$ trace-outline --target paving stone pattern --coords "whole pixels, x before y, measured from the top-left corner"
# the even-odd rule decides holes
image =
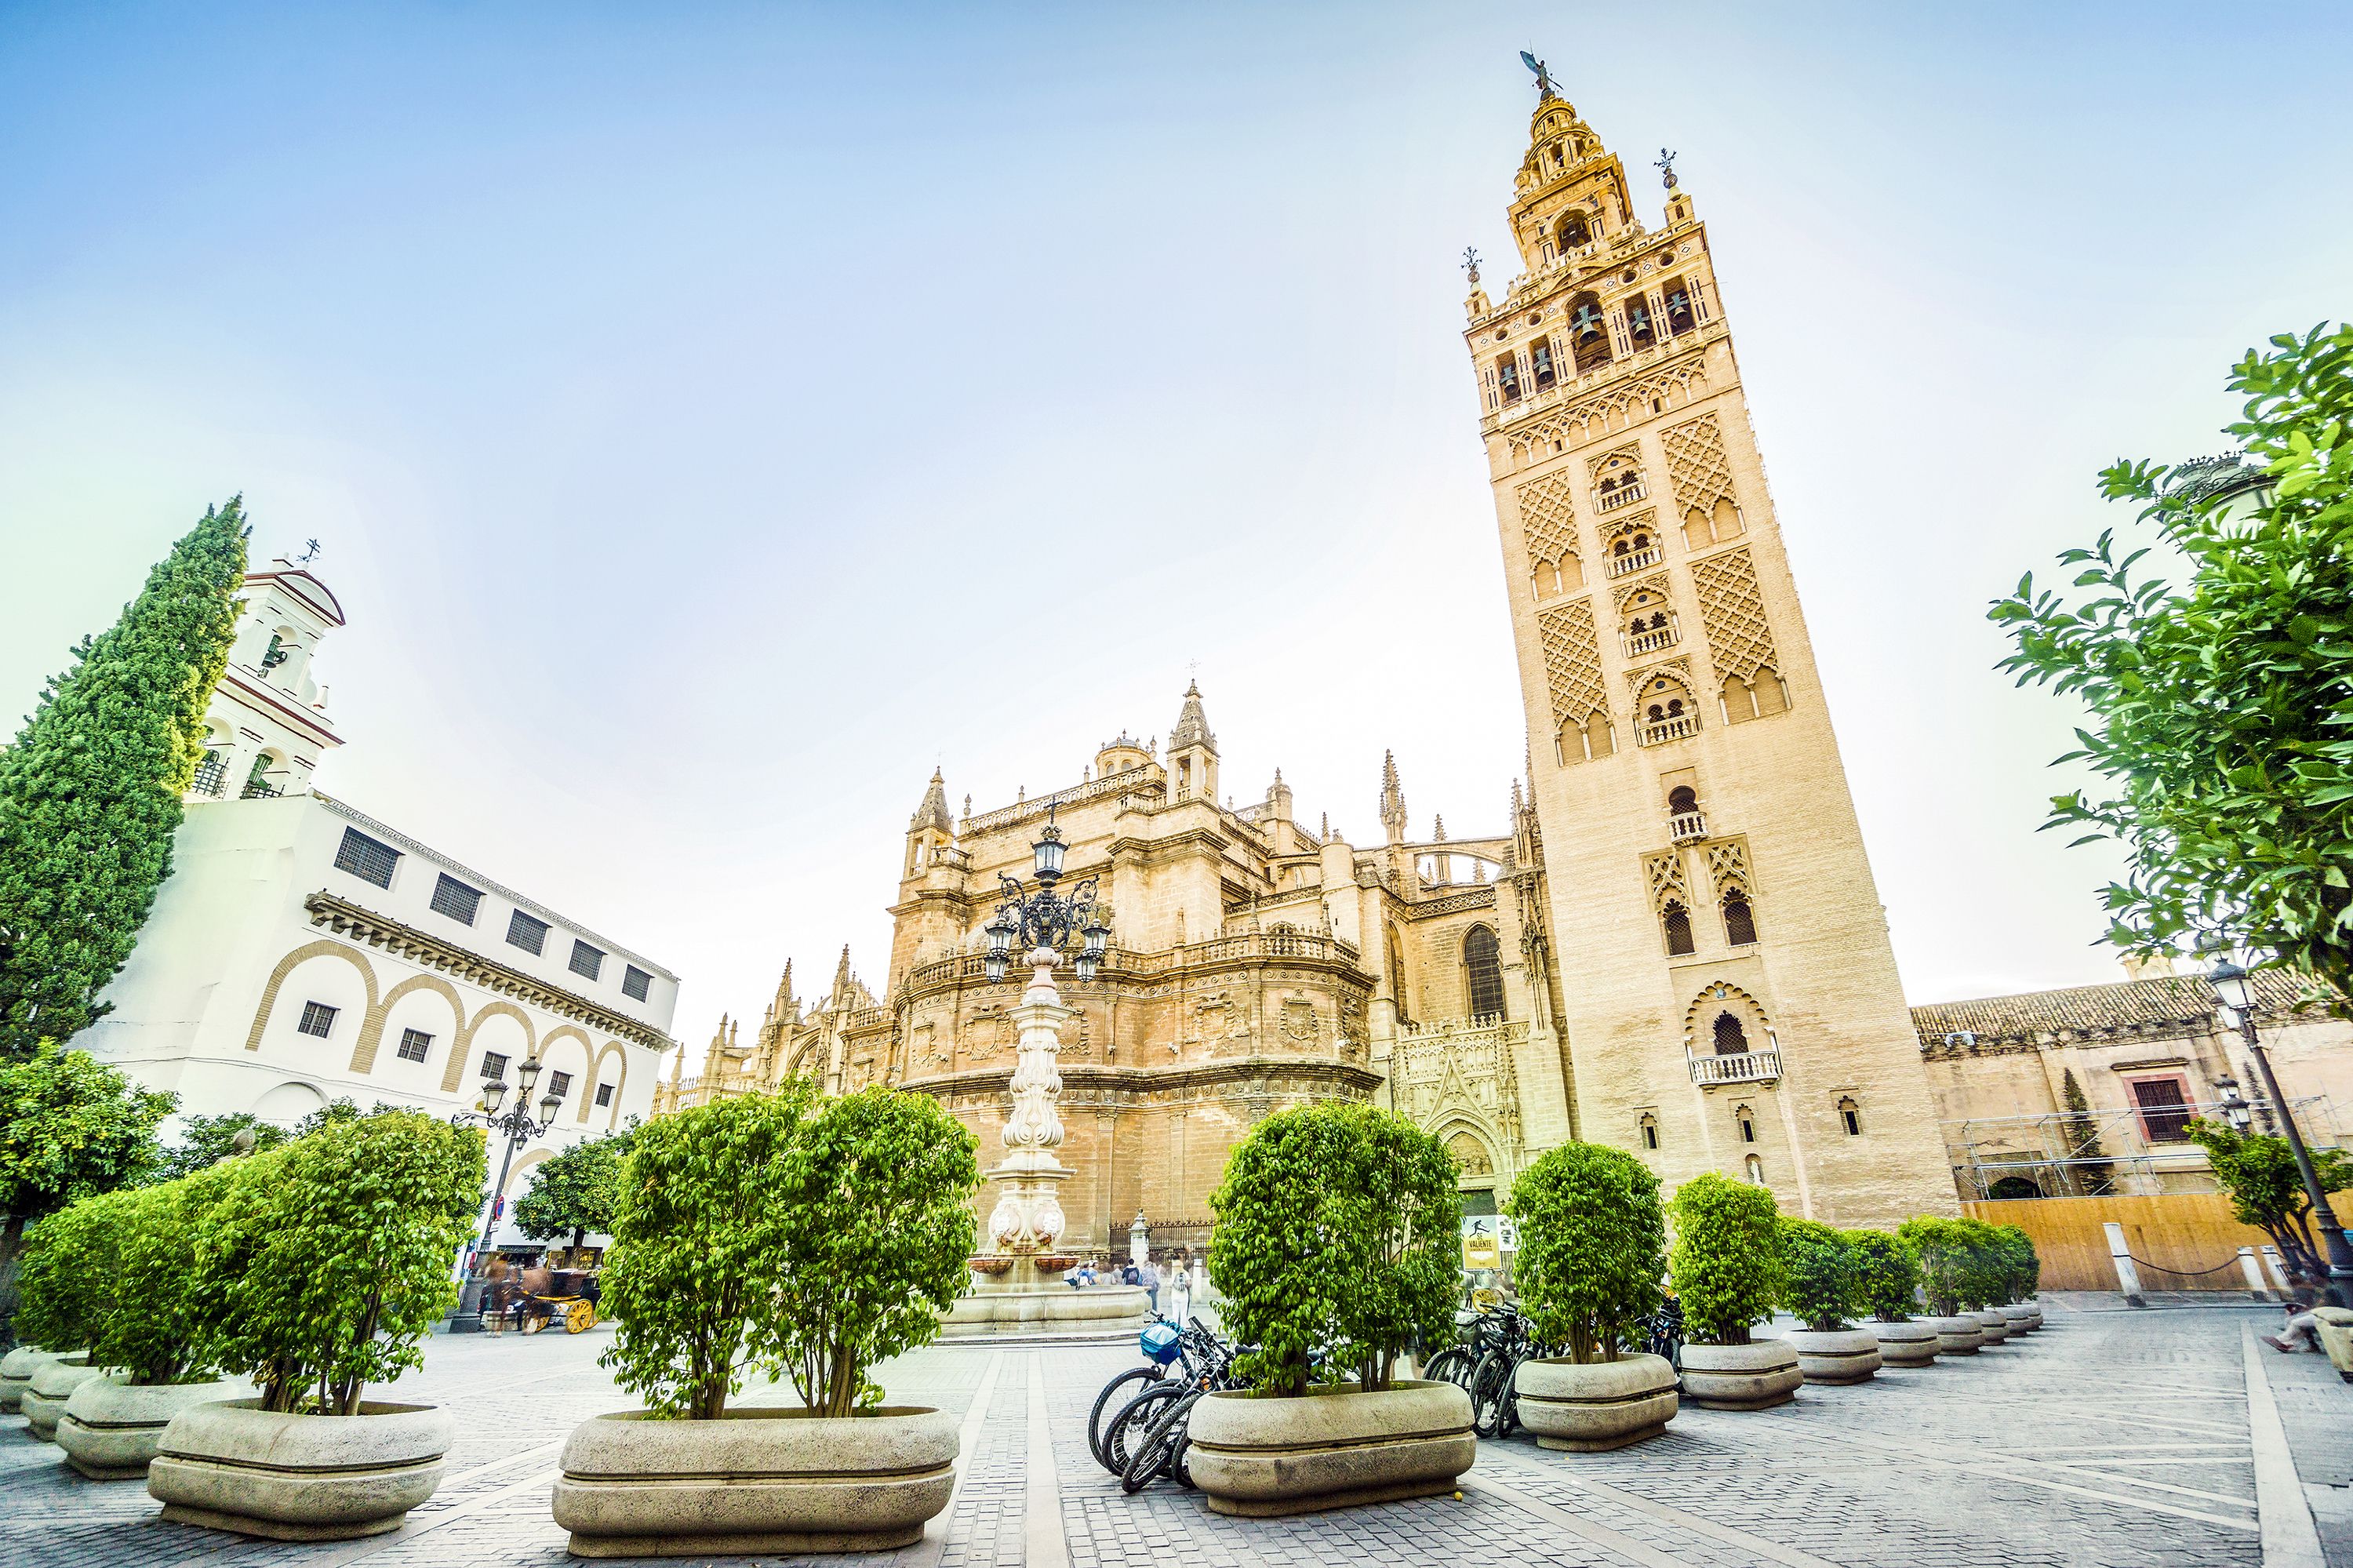
[[[1116,1345],[934,1346],[882,1370],[892,1402],[935,1405],[965,1419],[984,1383],[990,1392],[948,1520],[920,1545],[872,1560],[897,1568],[1220,1568],[1501,1564],[1734,1568],[1940,1568],[1963,1563],[2015,1568],[2260,1564],[2240,1324],[2273,1318],[2241,1310],[2074,1311],[2054,1306],[2042,1333],[1929,1370],[1888,1372],[1861,1388],[1806,1388],[1796,1404],[1759,1414],[1683,1410],[1662,1439],[1609,1455],[1557,1456],[1520,1438],[1486,1445],[1462,1495],[1276,1520],[1227,1520],[1165,1484],[1131,1499],[1088,1456],[1083,1426],[1097,1388],[1134,1357]],[[594,1361],[608,1334],[438,1340],[398,1393],[451,1407],[461,1429],[441,1490],[397,1535],[317,1547],[259,1542],[160,1521],[142,1486],[77,1479],[14,1418],[0,1418],[0,1564],[63,1568],[163,1564],[475,1568],[570,1562],[546,1504],[562,1437],[582,1419],[628,1404]],[[2318,1357],[2274,1357],[2264,1362],[2334,1560],[2352,1567],[2353,1516],[2332,1531],[2327,1507],[2353,1479],[2353,1393]],[[1029,1420],[1032,1378],[1041,1383],[1057,1510],[1045,1507]],[[789,1403],[788,1392],[744,1394],[743,1403]]]

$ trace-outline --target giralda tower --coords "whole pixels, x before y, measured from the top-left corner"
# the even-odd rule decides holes
[[[1547,940],[1559,963],[1577,1137],[1634,1150],[1672,1186],[1706,1169],[1767,1183],[1786,1212],[1852,1226],[1956,1209],[1926,1076],[1751,427],[1704,226],[1670,174],[1663,227],[1649,229],[1636,217],[1622,166],[1539,69],[1538,102],[1507,216],[1525,273],[1493,301],[1472,269],[1466,334],[1498,514],[1549,891]]]

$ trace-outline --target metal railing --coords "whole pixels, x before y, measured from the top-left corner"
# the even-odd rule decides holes
[[[193,792],[208,797],[218,797],[222,793],[226,778],[226,760],[217,755],[206,756],[196,771],[192,785]]]
[[[248,781],[241,790],[240,798],[245,800],[281,798],[283,789],[259,778]]]
[[[1657,565],[1662,558],[1662,550],[1654,545],[1646,548],[1608,557],[1608,573],[1612,578]]]
[[[1670,816],[1671,842],[1681,844],[1704,840],[1708,836],[1704,813],[1695,810]]]
[[[1778,1049],[1741,1054],[1697,1054],[1685,1047],[1691,1079],[1696,1085],[1709,1085],[1776,1081],[1781,1075],[1781,1057]]]
[[[1670,625],[1665,627],[1620,634],[1626,655],[1634,657],[1674,646],[1680,641],[1679,628]]]
[[[1646,747],[1690,736],[1698,731],[1697,715],[1687,714],[1653,722],[1644,722],[1640,726],[1639,735],[1640,744]]]

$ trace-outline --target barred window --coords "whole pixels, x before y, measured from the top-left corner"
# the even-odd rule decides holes
[[[549,1083],[546,1094],[560,1101],[567,1096],[573,1075],[566,1072],[554,1072],[549,1075]]]
[[[535,955],[543,954],[546,937],[550,929],[549,925],[520,910],[512,911],[506,938],[508,943]]]
[[[649,998],[651,977],[649,973],[634,965],[630,965],[626,968],[622,987],[625,995],[634,1000],[644,1001]]]
[[[606,952],[576,938],[573,946],[568,966],[571,971],[592,980],[600,978],[602,962]]]
[[[306,1002],[298,1028],[300,1033],[323,1039],[329,1037],[339,1010],[335,1007],[314,1001]]]
[[[595,1097],[595,1106],[599,1108],[607,1107],[611,1103],[615,1086],[610,1084],[602,1084],[597,1087]]]
[[[1505,1006],[1497,938],[1492,927],[1482,925],[1473,927],[1465,936],[1462,949],[1469,1001],[1469,1015],[1474,1018],[1504,1016]]]
[[[346,828],[333,863],[335,868],[383,888],[389,888],[400,852],[354,829]]]
[[[1670,901],[1663,911],[1662,921],[1669,956],[1689,955],[1694,951],[1694,943],[1688,913],[1680,902]]]
[[[487,1051],[482,1057],[480,1076],[484,1080],[503,1080],[509,1060],[506,1054]]]
[[[440,874],[429,904],[434,911],[470,927],[474,923],[483,895],[482,892],[446,874]]]
[[[1738,947],[1755,944],[1757,939],[1752,908],[1746,899],[1736,894],[1724,901],[1722,908],[1728,945]]]
[[[421,1063],[427,1060],[432,1039],[430,1034],[413,1028],[404,1030],[396,1051],[397,1058],[406,1061]]]

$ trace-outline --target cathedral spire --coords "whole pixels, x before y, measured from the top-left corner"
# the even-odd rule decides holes
[[[840,955],[833,982],[832,998],[837,1003],[848,995],[853,983],[849,946],[845,944]]]
[[[941,770],[936,767],[923,800],[911,821],[910,832],[918,832],[929,828],[944,834],[953,834],[954,828],[944,791],[944,778]]]
[[[1199,746],[1215,751],[1215,736],[1208,726],[1197,681],[1188,683],[1178,722],[1169,736],[1169,749],[1171,753],[1187,747]]]
[[[1379,815],[1391,842],[1403,842],[1407,829],[1407,808],[1392,751],[1385,751],[1382,784],[1379,800]]]

